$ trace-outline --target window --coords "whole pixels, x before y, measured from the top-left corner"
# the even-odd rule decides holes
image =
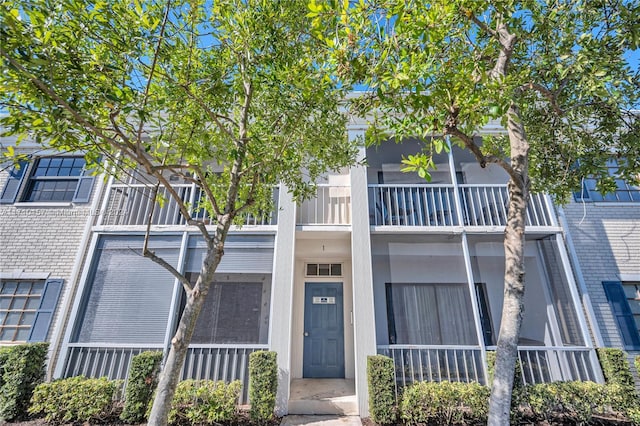
[[[269,312],[270,300],[270,276],[257,274],[217,274],[209,290],[205,303],[197,321],[192,340],[196,344],[266,344],[268,339]],[[197,279],[198,273],[188,273],[189,280],[194,284]]]
[[[0,342],[11,342],[42,341],[46,340],[52,316],[62,285],[62,280],[1,280],[0,285]]]
[[[22,194],[19,201],[26,202],[69,202],[84,203],[89,201],[93,184],[94,177],[85,175],[85,161],[83,157],[43,157],[36,160],[31,170],[25,185],[22,185],[28,166],[28,162],[23,162],[12,168],[0,198],[1,203],[14,203],[23,187]]]
[[[640,202],[640,187],[628,183],[621,179],[615,179],[616,189],[613,193],[602,194],[596,190],[596,179],[590,178],[584,178],[582,184],[582,190],[573,194],[576,201],[597,202]],[[610,176],[618,176],[618,163],[614,160],[610,160],[607,164],[608,172]]]
[[[92,269],[82,303],[82,310],[73,342],[89,343],[162,344],[166,333],[174,288],[174,277],[162,267],[140,255],[143,244],[143,236],[103,236],[99,241],[94,258]],[[180,239],[174,236],[152,236],[149,240],[149,249],[175,267],[178,262]]]
[[[81,157],[52,157],[38,159],[29,178],[28,184],[23,197],[23,201],[34,202],[56,202],[73,201],[85,166],[85,160]]]
[[[477,344],[477,337],[469,293],[467,284],[436,284],[432,283],[416,284],[407,284],[387,283],[386,287],[389,339],[390,344],[445,345],[472,345]]]
[[[640,350],[640,282],[631,282],[610,281],[602,283],[613,314],[618,325],[622,339],[626,349],[631,350]]]
[[[331,264],[321,264],[311,263],[306,265],[306,276],[333,276],[338,277],[342,276],[342,264],[337,263]]]

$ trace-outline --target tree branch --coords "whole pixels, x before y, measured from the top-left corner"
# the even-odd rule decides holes
[[[193,288],[191,284],[184,275],[183,275],[176,269],[164,259],[158,256],[152,250],[145,249],[142,255],[150,259],[167,270],[169,272],[177,279],[179,280],[186,292],[190,292]]]
[[[220,215],[221,213],[217,202],[215,197],[213,193],[209,187],[206,183],[205,176],[200,167],[194,167],[194,170],[200,181],[200,186],[204,191],[206,196],[212,204],[213,209],[216,215]]]
[[[552,91],[548,89],[542,85],[537,83],[530,82],[521,86],[517,89],[518,91],[533,90],[539,93],[547,98],[552,106],[555,112],[560,115],[564,115],[565,111],[558,106],[557,101],[557,95]]]
[[[236,126],[239,126],[235,121],[228,117],[215,113],[208,108],[201,99],[192,93],[186,85],[183,84],[179,86],[182,87],[190,98],[196,102],[204,111],[211,120],[216,124],[218,128],[224,132],[237,144],[238,142],[236,135],[223,125],[220,119],[226,120]]]
[[[488,34],[495,38],[500,39],[497,31],[491,28],[484,22],[477,18],[477,16],[472,12],[468,9],[464,8],[462,10],[465,16],[473,21],[481,29]]]

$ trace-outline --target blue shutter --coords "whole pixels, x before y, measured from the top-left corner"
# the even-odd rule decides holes
[[[78,203],[85,203],[89,202],[92,190],[94,180],[94,176],[81,176],[79,179],[74,196],[71,202]]]
[[[10,170],[9,175],[4,188],[0,197],[0,203],[14,203],[20,189],[22,181],[25,175],[25,172],[28,166],[28,161],[20,161],[17,167],[15,166]]]
[[[57,303],[63,284],[63,279],[50,279],[45,282],[45,284],[39,307],[35,317],[33,325],[31,329],[30,335],[27,341],[30,342],[41,342],[46,340],[49,330],[50,324],[54,314]]]
[[[626,348],[629,349],[640,349],[640,336],[637,329],[634,318],[621,282],[617,281],[604,281],[603,284],[606,296],[612,309],[612,312],[617,322]]]

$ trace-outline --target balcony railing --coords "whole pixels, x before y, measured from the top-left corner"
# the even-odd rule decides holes
[[[378,354],[388,356],[394,360],[396,376],[396,383],[398,387],[403,387],[417,381],[430,381],[471,382],[486,383],[480,348],[475,346],[450,346],[402,345],[377,346]]]
[[[303,201],[297,208],[297,225],[347,225],[351,224],[351,194],[349,186],[336,186],[319,184],[317,188],[317,197],[312,199]]]
[[[375,184],[369,186],[370,225],[375,226],[414,226],[427,227],[460,226],[455,196],[455,187],[451,185],[397,185]],[[462,213],[462,225],[472,227],[506,227],[508,199],[507,185],[464,185],[458,186],[458,191]],[[545,195],[541,194],[531,194],[526,214],[526,226],[537,227],[553,226],[553,217]]]
[[[189,347],[182,373],[182,379],[211,380],[230,382],[238,379],[242,384],[242,389],[239,404],[246,404],[248,400],[248,361],[250,353],[260,350],[268,349],[267,345],[194,345]],[[162,351],[162,346],[142,347],[131,345],[107,345],[73,344],[70,346],[64,376],[69,377],[81,375],[88,377],[106,377],[112,380],[121,379],[127,381],[132,357],[146,350]]]
[[[377,353],[394,359],[397,387],[403,387],[417,381],[431,381],[435,382],[446,381],[487,383],[482,357],[481,348],[474,346],[401,345],[377,346]],[[593,349],[581,347],[568,347],[520,346],[518,350],[524,384],[548,383],[555,381],[599,381],[600,373],[593,363]]]
[[[146,225],[152,210],[151,225],[186,225],[186,221],[179,209],[178,204],[165,187],[158,187],[158,198],[165,200],[162,204],[156,201],[154,197],[155,186],[141,184],[112,184],[108,200],[99,224],[115,226],[133,226]],[[174,190],[178,193],[182,201],[191,206],[195,206],[200,198],[201,191],[193,185],[187,184],[178,184],[173,186]],[[244,225],[275,225],[277,215],[273,212],[267,212],[262,215],[257,215],[248,214],[244,216]],[[205,221],[205,223],[210,222],[209,214],[202,210],[196,210],[192,209],[192,218]],[[278,190],[277,187],[274,191],[274,205],[277,205]]]
[[[556,381],[598,381],[598,375],[593,366],[590,358],[593,350],[588,348],[564,347],[519,347],[519,358],[522,366],[523,380],[526,384],[546,383]]]

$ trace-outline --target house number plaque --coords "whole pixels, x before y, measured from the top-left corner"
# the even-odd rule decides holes
[[[313,304],[335,304],[335,297],[313,297],[313,301],[312,299]]]

